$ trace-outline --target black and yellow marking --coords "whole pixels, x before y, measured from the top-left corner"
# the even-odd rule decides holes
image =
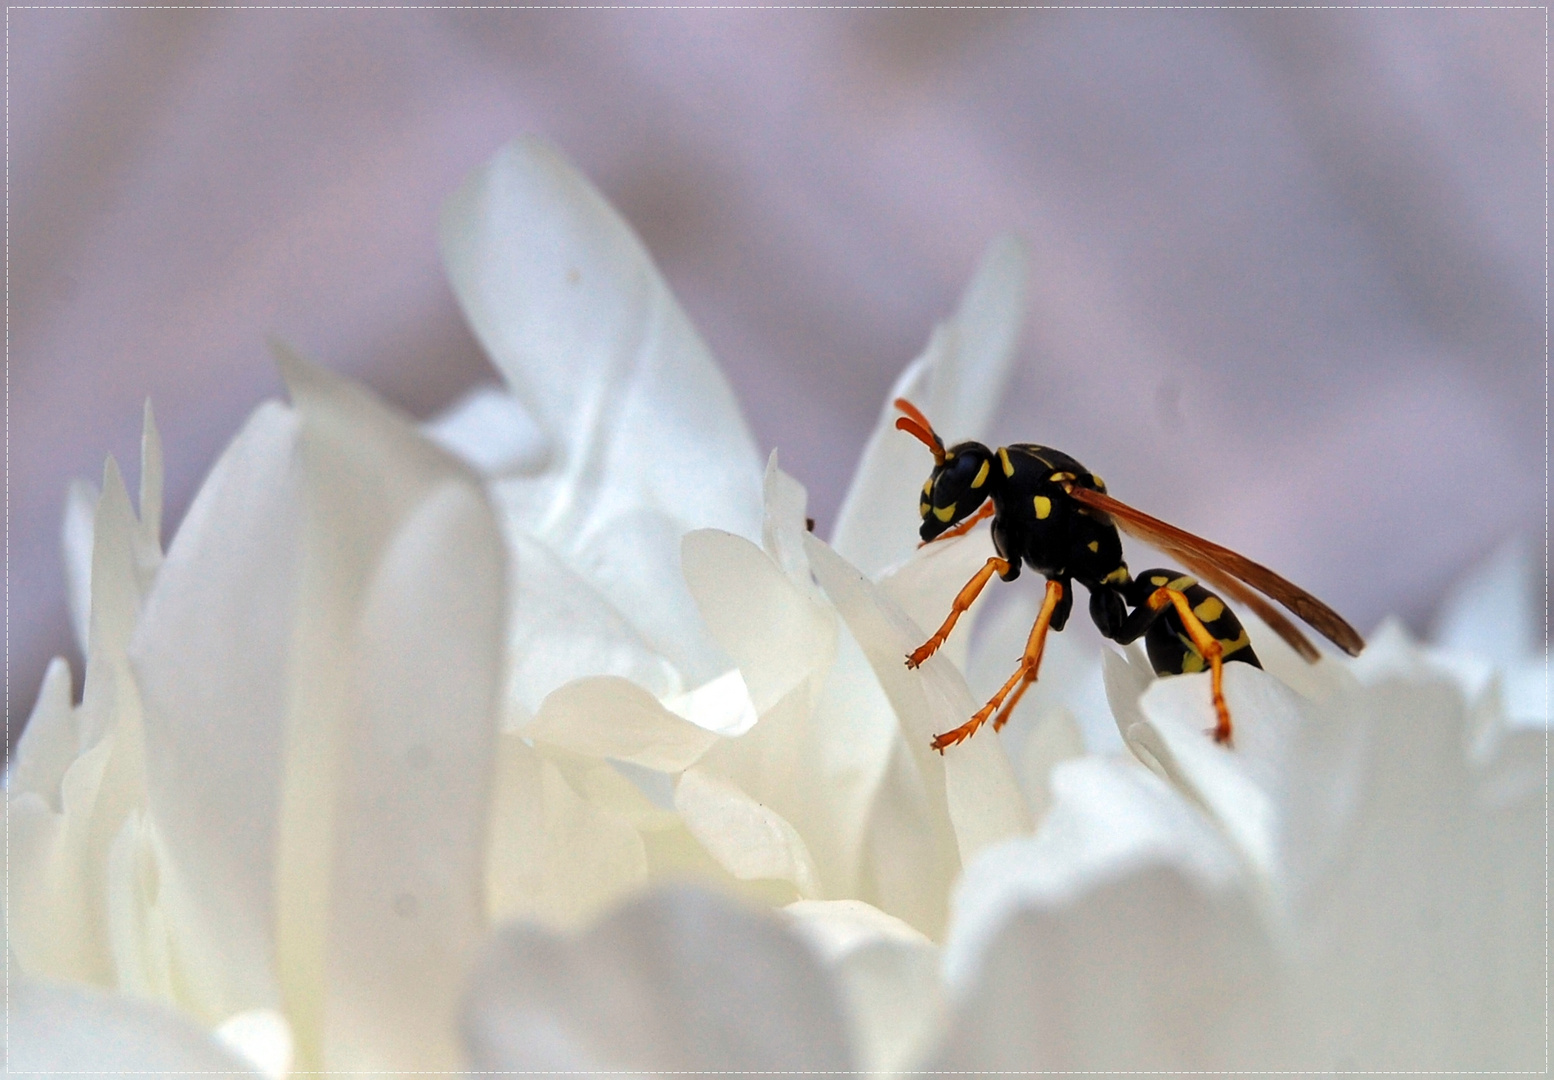
[[[939,648],[959,615],[994,574],[1013,581],[1026,566],[1047,579],[1047,597],[1019,667],[999,693],[965,724],[934,739],[939,750],[968,737],[997,710],[996,729],[1038,673],[1046,633],[1061,631],[1072,608],[1075,582],[1090,590],[1090,616],[1103,635],[1122,644],[1143,638],[1153,667],[1159,676],[1211,670],[1216,741],[1229,742],[1232,724],[1222,685],[1224,663],[1233,660],[1261,667],[1244,627],[1222,599],[1199,583],[1199,574],[1237,603],[1247,605],[1308,660],[1320,655],[1267,600],[1276,601],[1353,656],[1364,643],[1338,614],[1308,593],[1251,560],[1151,516],[1108,495],[1104,481],[1067,454],[1038,444],[1016,443],[992,449],[973,441],[947,448],[924,415],[909,402],[899,399],[896,426],[924,443],[936,462],[920,501],[922,542],[964,534],[985,516],[993,516],[991,538],[998,554],[964,588],[944,625],[907,659],[914,668]],[[1180,561],[1189,570],[1155,569],[1133,578],[1123,558],[1119,529],[1154,545]]]
[[[1261,667],[1244,626],[1222,600],[1191,577],[1172,570],[1151,569],[1138,576],[1131,587],[1123,590],[1125,598],[1135,610],[1128,631],[1139,631],[1117,639],[1124,644],[1142,635],[1153,668],[1159,676],[1201,672],[1209,667],[1208,661],[1194,643],[1175,608],[1168,607],[1149,615],[1148,598],[1156,589],[1166,588],[1183,594],[1189,606],[1204,628],[1221,645],[1223,661],[1235,660]]]

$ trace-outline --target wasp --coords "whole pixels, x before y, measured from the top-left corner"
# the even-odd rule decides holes
[[[986,704],[963,725],[935,737],[931,746],[940,752],[972,736],[995,712],[994,730],[1002,728],[1025,691],[1036,681],[1047,633],[1062,631],[1072,610],[1074,581],[1088,589],[1090,617],[1104,637],[1125,644],[1143,637],[1153,670],[1160,676],[1209,670],[1216,725],[1212,732],[1215,742],[1230,744],[1234,730],[1223,692],[1223,664],[1234,660],[1261,667],[1246,631],[1219,593],[1253,611],[1310,663],[1320,658],[1317,649],[1269,600],[1276,601],[1351,656],[1361,652],[1365,642],[1336,612],[1309,593],[1252,560],[1135,509],[1109,495],[1101,478],[1060,450],[1021,442],[992,449],[971,440],[947,448],[925,416],[907,400],[898,398],[896,427],[921,440],[933,454],[934,466],[920,497],[923,543],[963,534],[989,515],[995,554],[958,593],[943,624],[905,660],[914,669],[935,653],[994,575],[1013,582],[1025,565],[1047,579],[1044,599],[1015,673]],[[1134,578],[1124,560],[1119,529],[1173,556],[1188,570],[1152,569]]]

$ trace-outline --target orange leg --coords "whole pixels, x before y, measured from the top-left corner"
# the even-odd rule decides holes
[[[1007,573],[1010,564],[1002,558],[992,556],[958,594],[953,603],[951,613],[939,628],[926,642],[907,657],[906,664],[909,668],[917,668],[943,645],[959,618],[973,603],[994,573]]]
[[[1215,742],[1229,745],[1232,738],[1232,722],[1223,691],[1223,646],[1210,633],[1192,610],[1185,595],[1178,591],[1160,587],[1150,597],[1148,602],[1151,609],[1162,610],[1168,605],[1174,606],[1183,626],[1199,652],[1211,665],[1212,698],[1218,724],[1212,731]]]
[[[943,532],[932,540],[921,542],[918,546],[923,547],[929,544],[964,535],[972,529],[976,524],[990,516],[995,512],[995,507],[991,500],[985,500],[979,509],[972,515],[956,526]]]
[[[1027,641],[1024,653],[1016,671],[991,700],[962,726],[933,738],[931,746],[942,754],[945,749],[970,737],[1005,701],[1014,691],[1014,697],[995,723],[995,731],[1007,720],[1007,715],[1029,684],[1036,680],[1052,615],[1063,596],[1062,582],[1049,579],[1043,604]]]

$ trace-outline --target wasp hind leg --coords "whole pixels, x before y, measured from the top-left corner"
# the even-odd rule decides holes
[[[1000,711],[994,725],[995,730],[1000,729],[1025,691],[1037,678],[1046,638],[1054,614],[1065,595],[1063,582],[1049,579],[1043,604],[1028,638],[1023,656],[1015,672],[997,693],[975,714],[964,724],[950,731],[934,737],[930,746],[942,754],[945,749],[970,737],[995,711]],[[1006,699],[1010,699],[1006,707],[1000,710]]]
[[[1194,610],[1185,594],[1175,589],[1160,587],[1148,597],[1147,605],[1153,612],[1162,612],[1168,607],[1173,607],[1194,647],[1211,668],[1212,699],[1217,721],[1216,727],[1210,731],[1216,743],[1231,745],[1233,730],[1230,714],[1223,692],[1224,646],[1206,627]]]

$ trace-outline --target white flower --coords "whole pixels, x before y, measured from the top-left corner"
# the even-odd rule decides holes
[[[283,353],[292,405],[263,405],[217,464],[163,558],[158,440],[147,411],[138,517],[111,460],[100,495],[78,486],[66,508],[70,595],[89,658],[79,707],[62,660],[51,669],[9,775],[12,1070],[695,1070],[1532,1068],[1545,1007],[1537,866],[1545,715],[1531,689],[1541,653],[1528,634],[1476,661],[1384,629],[1361,660],[1304,665],[1249,619],[1268,672],[1231,664],[1225,687],[1239,727],[1234,752],[1203,738],[1210,702],[1201,676],[1157,681],[1142,661],[1055,636],[1039,683],[1008,728],[932,754],[929,737],[961,722],[1018,658],[1035,604],[1019,594],[977,628],[978,604],[943,651],[915,672],[902,663],[990,550],[985,530],[916,550],[914,508],[926,461],[883,408],[830,546],[806,531],[803,487],[755,450],[722,377],[625,222],[554,151],[530,140],[505,149],[449,202],[444,251],[459,302],[507,382],[420,431],[360,390]],[[995,244],[960,305],[896,386],[956,436],[979,436],[1005,383],[1022,304],[1022,251]],[[1483,640],[1522,596],[1505,570],[1480,579],[1449,614],[1445,641]]]
[[[154,428],[147,417],[140,520],[134,515],[116,466],[110,460],[92,527],[88,661],[81,705],[72,706],[66,665],[52,666],[9,775],[10,879],[7,939],[32,1010],[12,1025],[11,1068],[53,1070],[89,1057],[99,1022],[151,1024],[145,1068],[172,1068],[153,1032],[174,1025],[158,1010],[31,983],[32,978],[90,983],[174,1005],[276,1073],[292,1059],[336,1068],[451,1067],[461,1060],[453,1020],[470,953],[484,930],[484,837],[502,677],[503,553],[496,522],[477,477],[363,392],[293,358],[282,357],[293,406],[263,405],[214,468],[159,566],[153,529],[160,488]]]

